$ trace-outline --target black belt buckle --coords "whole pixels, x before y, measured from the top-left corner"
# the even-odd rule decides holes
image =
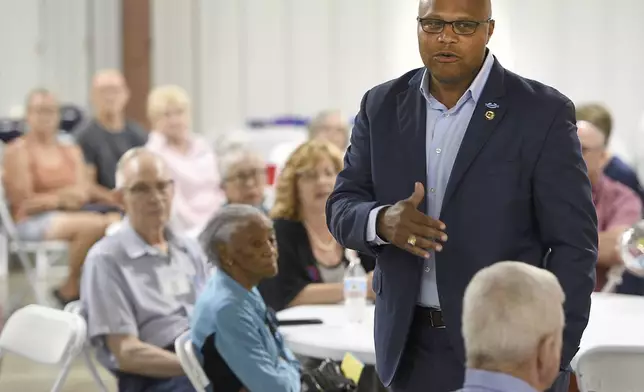
[[[442,329],[446,328],[443,318],[442,311],[438,310],[431,309],[429,312],[429,316],[430,322],[431,327],[434,328]]]

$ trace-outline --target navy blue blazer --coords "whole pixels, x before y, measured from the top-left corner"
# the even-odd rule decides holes
[[[496,60],[467,129],[450,176],[440,217],[446,225],[449,239],[435,259],[439,297],[451,342],[464,361],[464,350],[461,332],[462,299],[466,286],[477,271],[498,261],[517,260],[548,269],[557,276],[566,294],[565,310],[566,322],[562,362],[562,368],[568,364],[575,354],[589,315],[590,295],[594,287],[598,240],[596,212],[591,198],[591,188],[576,131],[575,107],[569,99],[554,89],[506,70]],[[327,223],[332,234],[341,245],[378,257],[372,286],[376,294],[375,336],[378,374],[385,385],[389,385],[394,376],[404,349],[419,291],[423,264],[422,260],[392,245],[372,246],[365,240],[369,212],[375,207],[395,203],[410,196],[418,180],[426,186],[426,103],[419,90],[423,69],[418,69],[371,89],[363,97],[341,172],[326,206]],[[494,118],[488,121],[485,116],[487,102],[498,103]],[[426,200],[420,206],[426,212]]]

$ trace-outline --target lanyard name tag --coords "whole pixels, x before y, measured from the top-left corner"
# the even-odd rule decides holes
[[[165,268],[157,271],[161,290],[164,296],[176,297],[188,294],[191,292],[191,287],[187,275],[184,273],[171,268]]]

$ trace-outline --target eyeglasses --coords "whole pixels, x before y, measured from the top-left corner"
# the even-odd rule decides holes
[[[313,182],[317,181],[322,178],[335,178],[337,175],[337,173],[330,170],[326,170],[321,172],[314,170],[306,170],[297,173],[298,177],[307,182]]]
[[[174,180],[169,180],[165,181],[160,181],[154,184],[139,183],[125,189],[134,195],[139,196],[144,196],[144,197],[152,195],[155,191],[159,193],[164,194],[172,188],[174,184]]]
[[[267,176],[266,170],[263,168],[258,168],[250,170],[242,171],[237,173],[226,178],[225,181],[230,183],[241,184],[247,183],[250,179],[256,182],[260,181]]]
[[[447,21],[439,19],[429,18],[422,18],[418,17],[417,20],[424,32],[434,34],[443,32],[446,24],[450,24],[454,33],[458,35],[471,35],[475,33],[479,25],[491,22],[492,18],[482,21],[459,20],[455,21]]]

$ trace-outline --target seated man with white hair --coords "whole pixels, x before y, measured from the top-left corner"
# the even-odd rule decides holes
[[[541,392],[547,390],[558,376],[559,371],[564,321],[563,303],[564,293],[556,277],[548,271],[520,262],[505,261],[497,263],[483,269],[476,274],[466,289],[464,297],[462,331],[464,339],[467,362],[467,367],[463,392]]]
[[[158,156],[143,148],[136,148],[125,153],[118,163],[116,177],[118,200],[124,205],[127,216],[118,230],[96,243],[89,251],[81,283],[81,300],[87,312],[89,336],[93,345],[97,347],[99,360],[118,376],[119,392],[194,392],[194,388],[186,376],[174,351],[174,340],[189,328],[189,320],[197,297],[209,276],[205,255],[195,241],[178,235],[167,228],[174,191],[169,171]]]

